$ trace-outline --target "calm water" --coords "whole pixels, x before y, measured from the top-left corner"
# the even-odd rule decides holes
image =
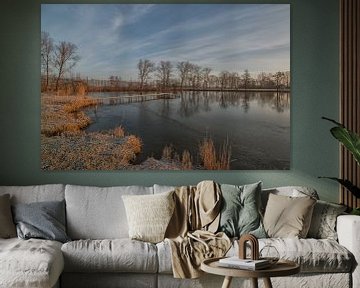
[[[139,103],[108,105],[104,105],[88,110],[88,115],[92,118],[94,123],[87,128],[87,132],[113,129],[120,125],[124,127],[127,133],[139,135],[143,142],[143,151],[139,158],[140,162],[151,156],[160,159],[163,147],[172,144],[180,156],[185,149],[190,151],[195,161],[199,160],[198,151],[199,143],[207,136],[211,136],[218,148],[228,137],[232,149],[231,164],[231,169],[290,169],[290,93],[260,92],[204,92],[184,92],[176,99],[146,101]],[[94,93],[89,96],[104,97],[127,95],[123,93]]]

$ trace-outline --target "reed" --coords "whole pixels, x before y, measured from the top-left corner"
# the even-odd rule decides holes
[[[192,162],[192,157],[189,151],[188,150],[184,150],[182,154],[182,162],[181,160],[182,165],[182,169],[185,170],[192,170],[193,167]]]
[[[221,145],[218,153],[217,153],[213,140],[207,137],[200,143],[199,147],[200,157],[203,165],[205,169],[210,170],[230,170],[231,148],[229,144],[228,139]]]

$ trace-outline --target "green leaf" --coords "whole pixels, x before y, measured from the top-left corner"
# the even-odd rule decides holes
[[[350,131],[344,127],[336,126],[338,127],[334,127],[330,130],[333,136],[343,144],[353,155],[355,159],[358,163],[360,166],[360,136],[355,133],[351,131]]]
[[[333,180],[338,182],[339,183],[352,193],[356,198],[360,198],[360,188],[356,186],[350,181],[345,179],[341,179],[334,177],[317,177],[320,178],[324,178]]]
[[[333,136],[345,146],[352,154],[359,165],[360,165],[360,136],[354,132],[353,132],[349,130],[342,124],[332,119],[326,117],[322,117],[322,119],[324,119],[333,123],[337,125],[337,127],[334,127],[330,130]]]

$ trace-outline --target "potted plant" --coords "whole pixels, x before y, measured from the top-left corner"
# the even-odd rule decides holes
[[[358,165],[360,165],[360,136],[354,132],[349,130],[342,124],[332,119],[325,117],[321,118],[336,124],[336,126],[330,129],[331,134],[339,141],[350,151]],[[327,178],[338,182],[353,194],[356,198],[360,198],[360,188],[355,185],[347,179],[342,179],[334,177],[318,177],[321,178]],[[360,215],[360,206],[352,210],[351,214]]]

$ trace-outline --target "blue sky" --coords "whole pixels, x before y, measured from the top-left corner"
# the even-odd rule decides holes
[[[107,78],[111,75],[116,75],[128,80],[137,78],[136,66],[139,59],[149,59],[155,62],[163,60],[172,62],[189,61],[204,67],[210,67],[215,74],[225,70],[242,73],[246,69],[253,73],[264,72],[290,71],[290,4],[284,4],[41,4],[41,30],[48,32],[55,41],[70,41],[78,46],[81,59],[74,69],[74,72],[80,72],[82,76]]]

